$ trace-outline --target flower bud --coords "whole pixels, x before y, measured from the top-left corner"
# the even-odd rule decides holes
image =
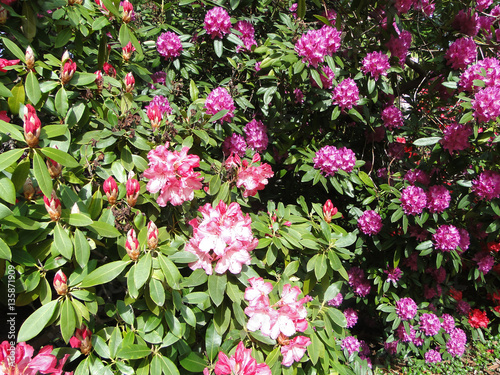
[[[150,221],[148,224],[147,229],[148,229],[147,234],[148,242],[148,248],[150,249],[154,249],[157,247],[158,241],[158,229],[154,222]]]
[[[41,131],[41,122],[36,113],[35,108],[30,104],[26,104],[24,111],[24,133],[25,139],[29,147],[36,147],[39,142],[39,138]]]
[[[76,4],[81,5],[83,1],[84,0],[68,0],[68,5],[72,5]]]
[[[116,204],[116,200],[118,195],[118,187],[116,182],[112,176],[111,176],[106,180],[104,181],[103,185],[103,189],[108,199],[108,202],[112,205]]]
[[[60,200],[56,197],[56,193],[53,189],[50,199],[45,196],[43,198],[47,212],[48,212],[50,217],[52,221],[58,221],[60,218],[62,210],[61,204]]]
[[[127,238],[125,246],[127,253],[132,261],[137,261],[138,258],[140,254],[139,243],[136,237],[136,233],[134,229],[130,229],[127,234]]]
[[[28,46],[25,53],[25,59],[26,65],[28,70],[33,70],[35,62],[35,59],[33,51],[31,47],[32,46]]]
[[[8,18],[8,13],[6,9],[2,6],[0,4],[0,24],[5,24],[5,23]]]
[[[128,179],[126,183],[126,193],[127,203],[128,203],[130,207],[134,207],[137,201],[140,189],[140,185],[138,180],[134,178],[133,178],[135,174],[131,172]]]
[[[35,190],[33,186],[32,181],[30,178],[27,178],[23,186],[23,194],[26,200],[32,200],[35,194]]]
[[[135,47],[134,47],[130,41],[129,41],[126,46],[122,48],[122,56],[125,61],[129,61],[133,52],[136,51]]]
[[[92,334],[90,330],[83,324],[80,329],[76,328],[75,334],[70,340],[70,346],[73,348],[79,348],[82,354],[87,355],[89,354],[92,348],[91,339]]]
[[[116,70],[112,65],[107,62],[106,61],[103,65],[103,69],[106,75],[111,76],[109,77],[115,78],[116,76]]]
[[[55,179],[59,177],[61,173],[62,169],[62,165],[59,163],[49,158],[47,158],[46,163],[51,178]],[[57,145],[53,148],[58,149]]]
[[[59,295],[65,295],[68,293],[67,278],[65,274],[64,274],[62,270],[59,270],[56,274],[54,278],[53,283],[54,288],[58,294]]]
[[[159,129],[162,119],[162,115],[160,109],[157,105],[153,105],[148,107],[147,111],[147,115],[150,121],[151,126],[154,132]]]
[[[122,16],[122,20],[124,23],[128,23],[132,20],[133,14],[133,5],[128,0],[124,0],[121,5],[122,5],[123,9]]]
[[[72,78],[74,74],[76,71],[76,64],[72,60],[68,58],[64,63],[60,76],[61,81],[63,85],[67,84]]]
[[[104,82],[102,71],[99,70],[94,73],[96,75],[95,82],[97,86],[97,89],[98,93],[101,93],[103,88],[103,80]]]
[[[333,217],[338,211],[336,207],[334,207],[330,199],[326,201],[323,207],[323,212],[325,221],[328,223],[330,223],[332,219],[332,215]]]
[[[68,51],[66,50],[63,54],[61,60],[61,65],[62,65],[68,60],[70,60],[70,56]]]
[[[125,92],[127,93],[131,93],[134,88],[135,84],[135,79],[132,73],[130,72],[128,73],[127,73],[124,80],[125,84]]]

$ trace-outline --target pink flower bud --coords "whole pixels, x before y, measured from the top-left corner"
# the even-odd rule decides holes
[[[102,71],[99,70],[94,73],[96,76],[95,82],[97,86],[97,89],[99,93],[102,91],[103,87],[103,80],[104,82]]]
[[[34,54],[32,48],[29,46],[28,46],[25,53],[25,59],[26,65],[28,70],[33,70],[34,66],[35,60]]]
[[[129,41],[126,46],[122,48],[122,56],[125,61],[129,61],[133,52],[136,51],[136,48],[134,47],[130,41]]]
[[[48,212],[50,217],[52,221],[58,221],[60,218],[62,209],[60,200],[56,197],[56,193],[53,189],[50,199],[45,196],[43,198],[47,212]]]
[[[127,203],[128,203],[130,207],[134,207],[137,201],[140,189],[140,185],[138,180],[132,177],[135,175],[132,172],[129,176],[129,178],[126,183],[126,191]]]
[[[147,110],[147,115],[150,121],[153,132],[159,129],[162,119],[162,115],[160,109],[157,105],[152,105],[154,106],[149,106]]]
[[[30,178],[27,178],[23,186],[23,194],[26,200],[30,200],[34,197],[35,193],[35,190],[33,186],[32,181]]]
[[[293,224],[289,221],[286,221],[286,223],[285,221],[283,225],[287,226],[288,227],[289,227]]]
[[[62,270],[59,270],[56,274],[54,278],[53,283],[54,288],[58,294],[59,295],[65,295],[68,293],[67,278],[65,274],[64,274]]]
[[[111,176],[103,182],[103,189],[108,199],[108,202],[112,205],[116,204],[116,200],[118,195],[118,187],[116,182],[112,176]]]
[[[147,228],[148,228],[147,234],[148,238],[148,245],[149,249],[154,249],[157,247],[158,241],[158,236],[159,232],[157,227],[153,221],[150,221],[148,224]]]
[[[139,243],[136,237],[136,233],[134,229],[130,229],[127,234],[127,237],[125,246],[127,253],[132,261],[137,261],[138,258],[140,254]]]
[[[132,3],[131,3],[127,0],[126,0],[121,3],[121,4],[123,8],[122,16],[122,20],[124,23],[128,23],[132,20],[133,14],[134,12]]]
[[[79,348],[83,355],[88,355],[92,349],[91,338],[92,334],[90,330],[83,324],[80,329],[76,328],[75,334],[70,340],[70,346],[73,348]]]
[[[29,147],[36,147],[39,142],[39,138],[41,130],[41,122],[36,113],[35,108],[30,104],[26,104],[24,111],[24,133],[25,139]]]
[[[334,207],[330,199],[326,201],[323,207],[323,212],[325,221],[328,223],[330,223],[332,218],[338,211],[336,207]]]
[[[135,84],[135,79],[131,71],[128,73],[127,73],[124,80],[125,84],[125,92],[127,93],[131,93],[134,88]]]
[[[116,70],[112,65],[107,62],[106,61],[103,65],[103,69],[106,75],[111,76],[109,77],[115,78],[116,76]]]
[[[73,76],[76,71],[76,63],[74,63],[69,57],[64,63],[60,76],[61,81],[63,85],[67,84],[72,78]]]
[[[61,173],[62,169],[62,165],[59,163],[49,158],[47,158],[46,163],[51,178],[55,179],[59,177]],[[54,146],[55,149],[58,149],[58,146]]]

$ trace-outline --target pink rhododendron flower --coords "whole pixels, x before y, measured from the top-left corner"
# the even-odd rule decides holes
[[[302,104],[304,101],[304,96],[303,92],[299,88],[295,88],[293,92],[295,97],[295,103],[298,104]]]
[[[453,42],[446,52],[445,56],[448,65],[451,65],[452,69],[464,69],[470,64],[475,61],[477,57],[477,53],[476,44],[472,38],[461,38]]]
[[[379,233],[382,227],[382,220],[379,214],[372,210],[367,210],[358,218],[358,227],[361,231],[361,232],[370,236],[375,235]]]
[[[472,189],[481,199],[490,200],[500,197],[500,173],[494,171],[486,170],[479,175],[478,179],[475,180],[471,183],[473,184]]]
[[[202,188],[201,180],[203,179],[200,172],[194,172],[194,168],[199,166],[199,157],[196,155],[187,155],[189,147],[183,147],[180,152],[168,150],[169,145],[168,142],[163,146],[161,145],[148,152],[149,168],[143,173],[144,177],[150,179],[147,185],[147,190],[152,193],[160,192],[156,202],[162,207],[166,206],[169,201],[173,205],[180,205],[184,202],[194,199],[194,191]]]
[[[473,133],[471,126],[467,124],[461,124],[453,123],[445,128],[443,132],[443,137],[440,142],[444,149],[448,150],[451,155],[455,151],[459,151],[464,150],[470,147],[468,139]]]
[[[487,122],[494,119],[500,115],[500,87],[492,86],[494,87],[487,87],[478,91],[475,95],[472,103],[472,107],[474,110],[474,115],[478,122]]]
[[[426,363],[436,363],[441,362],[442,358],[440,352],[436,350],[432,349],[431,349],[427,351],[424,356]]]
[[[485,59],[478,61],[478,63],[470,66],[462,73],[460,77],[459,86],[464,90],[470,92],[474,91],[476,87],[473,81],[478,80],[485,82],[485,87],[498,86],[500,85],[500,61],[495,58],[485,58]]]
[[[399,339],[403,342],[412,342],[415,340],[415,336],[416,334],[415,329],[411,326],[409,326],[409,330],[407,331],[403,323],[401,323],[398,327],[396,331],[396,333]]]
[[[394,4],[399,15],[400,14],[404,14],[408,12],[412,6],[417,1],[413,0],[396,0]]]
[[[290,340],[288,344],[281,346],[281,353],[283,356],[282,365],[287,367],[291,366],[295,362],[299,362],[302,358],[306,351],[306,347],[311,344],[311,340],[307,337],[303,336],[298,336]]]
[[[479,12],[481,12],[488,8],[493,2],[493,0],[476,0],[476,10]]]
[[[403,66],[409,49],[411,45],[412,37],[410,32],[403,30],[397,38],[392,35],[388,43],[386,44],[390,51],[392,56],[396,57],[399,61],[399,65]]]
[[[185,250],[195,254],[199,259],[195,262],[189,263],[189,267],[194,270],[200,268],[204,269],[207,274],[211,275],[215,269],[216,274],[222,274],[228,271],[234,274],[240,273],[243,265],[250,264],[251,258],[250,251],[254,250],[258,243],[258,239],[253,236],[251,228],[251,219],[249,215],[243,215],[240,205],[234,201],[228,206],[221,200],[218,205],[214,208],[208,203],[198,209],[203,218],[192,219],[189,223],[193,228],[193,236],[185,246]],[[212,263],[216,263],[214,268]]]
[[[472,12],[471,8],[464,10],[463,8],[455,17],[454,22],[453,20],[452,26],[460,32],[467,35],[472,37],[477,35],[479,31],[479,21],[478,23],[479,16],[477,12]]]
[[[432,336],[436,335],[439,331],[441,327],[441,323],[439,319],[435,314],[429,313],[425,313],[421,315],[420,320],[420,330],[427,336]]]
[[[222,145],[222,149],[225,156],[228,156],[234,153],[241,157],[244,156],[247,148],[247,144],[243,136],[234,132],[233,134],[225,139]]]
[[[339,292],[334,298],[327,302],[329,306],[338,307],[342,304],[343,300],[343,295]]]
[[[255,30],[253,26],[250,22],[246,21],[238,21],[235,26],[234,29],[240,32],[242,35],[237,35],[243,42],[245,47],[250,52],[253,45],[257,46],[255,39]],[[238,52],[244,48],[242,46],[238,45],[235,50]]]
[[[421,213],[427,204],[427,196],[423,189],[419,187],[415,186],[409,186],[402,190],[401,199],[401,206],[406,215],[416,215]]]
[[[454,328],[449,332],[449,339],[446,344],[446,348],[448,352],[453,356],[462,356],[465,351],[465,345],[467,341],[465,332],[459,328]]]
[[[167,98],[161,95],[155,95],[152,101],[145,107],[147,111],[151,108],[155,106],[157,106],[159,111],[160,111],[162,117],[162,119],[164,115],[169,115],[172,113],[172,109],[169,102]]]
[[[385,53],[381,52],[376,52],[376,51],[367,54],[363,61],[363,65],[360,69],[366,74],[370,73],[376,82],[380,76],[386,76],[387,72],[390,67],[389,61],[389,57]]]
[[[360,297],[365,297],[369,294],[371,289],[371,285],[369,281],[366,277],[364,272],[361,268],[357,267],[352,267],[348,272],[349,279],[348,283],[353,288],[354,294]]]
[[[430,0],[417,0],[416,4],[415,5],[415,9],[423,12],[427,17],[431,17],[433,14],[435,10],[435,5],[434,3],[430,3]]]
[[[360,351],[361,347],[359,340],[353,336],[348,336],[341,340],[341,347],[343,350],[347,350],[348,354],[348,356],[350,356],[354,353]]]
[[[387,275],[386,283],[387,282],[393,282],[394,285],[397,285],[397,283],[401,277],[403,272],[402,272],[400,268],[396,267],[397,268],[389,268],[388,270],[384,270],[384,273],[388,274]]]
[[[211,37],[213,39],[216,37],[221,38],[225,35],[229,33],[231,26],[230,16],[224,8],[220,7],[214,7],[206,13],[204,21],[204,27],[206,31]]]
[[[461,253],[464,252],[467,250],[468,250],[470,243],[470,238],[469,234],[466,229],[460,228],[459,227],[460,239],[459,246],[461,250],[460,254]]]
[[[444,211],[444,210],[448,208],[451,200],[451,196],[448,190],[442,185],[435,185],[430,187],[427,193],[427,207],[430,213],[440,213]]]
[[[417,306],[413,299],[409,297],[405,297],[403,298],[402,298],[396,302],[396,311],[397,315],[402,319],[400,320],[410,320],[414,318],[417,312]]]
[[[327,48],[322,31],[320,30],[309,30],[308,32],[302,35],[300,39],[296,42],[295,46],[295,50],[299,56],[303,57],[302,61],[314,67],[318,67],[318,64],[324,61],[324,57],[327,52]]]
[[[331,26],[325,25],[319,30],[322,34],[326,49],[326,54],[331,55],[336,52],[340,48],[341,44],[341,38],[340,40],[341,33],[335,28]]]
[[[478,268],[481,273],[486,274],[491,270],[495,262],[495,258],[492,256],[487,252],[479,252],[474,256],[473,261],[474,259],[477,263]]]
[[[212,115],[216,114],[222,110],[229,110],[220,120],[220,122],[229,122],[234,117],[234,113],[235,107],[233,99],[226,89],[222,87],[217,87],[209,93],[206,99],[204,107],[207,114]]]
[[[352,308],[348,308],[343,312],[347,322],[346,328],[351,328],[355,326],[358,320],[358,316],[357,312],[353,309]]]
[[[353,171],[356,161],[356,157],[353,151],[344,147],[338,149],[334,146],[324,146],[318,151],[313,159],[314,164],[314,168],[319,169],[326,176],[334,175],[339,170],[347,171],[348,173]]]
[[[333,86],[333,79],[335,78],[335,74],[331,69],[329,66],[325,66],[319,71],[320,79],[322,84],[322,88],[325,89],[331,89]],[[311,82],[313,87],[319,87],[315,80],[311,78]]]
[[[355,82],[352,78],[346,78],[338,85],[334,88],[333,93],[333,104],[339,106],[342,110],[347,109],[351,109],[355,105],[356,105],[359,99],[359,90]]]
[[[244,187],[243,195],[244,197],[255,196],[258,190],[263,190],[268,183],[268,179],[274,176],[274,173],[270,165],[266,163],[256,164],[260,162],[260,155],[256,153],[253,157],[251,164],[246,160],[241,161],[240,157],[236,154],[231,155],[226,161],[226,168],[235,168],[237,176],[236,185],[239,188]]]
[[[261,122],[254,119],[245,125],[244,130],[246,137],[246,141],[249,147],[254,150],[259,151],[257,152],[263,151],[267,148],[268,144],[267,127]]]
[[[218,360],[215,365],[214,371],[216,375],[271,375],[271,371],[266,363],[257,364],[257,362],[251,355],[252,349],[245,349],[244,343],[240,341],[233,356],[229,357],[224,353],[220,351],[218,356]]]
[[[392,104],[388,106],[383,110],[381,114],[381,118],[384,123],[384,125],[387,129],[392,130],[395,128],[400,128],[404,124],[403,116],[401,110]]]
[[[460,242],[460,233],[456,227],[452,225],[441,225],[432,236],[434,247],[439,250],[448,252],[456,249]]]
[[[404,179],[408,181],[411,185],[415,185],[417,182],[425,186],[428,186],[430,182],[430,178],[428,174],[422,170],[418,169],[413,169],[415,170],[410,170],[405,174]]]
[[[173,32],[168,31],[161,34],[158,38],[156,42],[156,46],[158,51],[161,56],[165,57],[166,60],[180,56],[180,54],[183,49],[179,36]]]

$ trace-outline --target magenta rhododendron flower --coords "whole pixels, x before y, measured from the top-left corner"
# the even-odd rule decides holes
[[[168,59],[174,58],[179,56],[183,49],[179,36],[173,32],[168,31],[161,34],[156,41],[156,45],[157,49],[161,56],[165,57],[166,61]]]
[[[245,349],[244,343],[240,341],[233,356],[229,357],[224,353],[220,351],[218,356],[218,360],[215,365],[214,371],[216,375],[271,375],[271,371],[266,363],[257,364],[257,362],[251,355],[252,349]]]
[[[224,8],[220,7],[214,7],[206,13],[204,21],[204,27],[206,31],[211,37],[213,39],[216,37],[221,38],[225,35],[229,33],[231,26],[230,16]]]
[[[436,335],[439,331],[441,327],[441,323],[439,319],[435,314],[429,313],[424,313],[420,318],[420,330],[427,336],[432,336]]]
[[[392,130],[395,128],[400,128],[404,123],[403,116],[401,110],[393,104],[388,106],[383,110],[381,114],[381,118],[384,123],[384,125],[387,129]]]
[[[401,277],[403,272],[402,272],[400,268],[396,267],[397,268],[390,268],[384,271],[387,275],[386,283],[387,282],[393,282],[394,285],[397,285],[397,283]]]
[[[297,42],[295,46],[295,50],[299,56],[303,57],[303,62],[307,62],[308,65],[312,65],[313,67],[317,67],[319,63],[323,62],[326,54],[326,44],[321,30],[309,30],[305,35],[304,33]]]
[[[488,8],[493,2],[493,0],[476,0],[476,10],[479,12],[481,12]]]
[[[455,328],[455,322],[454,317],[448,314],[443,314],[441,317],[443,320],[441,324],[441,326],[444,330],[446,333],[450,334]]]
[[[419,187],[415,186],[409,186],[402,190],[401,199],[401,206],[406,215],[416,215],[421,213],[427,204],[427,197],[423,189]]]
[[[426,363],[436,363],[441,362],[442,358],[440,352],[433,349],[429,349],[424,355]]]
[[[403,323],[401,323],[398,327],[396,331],[396,333],[399,339],[403,342],[412,342],[415,340],[415,336],[416,334],[415,329],[411,326],[409,326],[409,330],[407,331]]]
[[[472,100],[472,107],[474,110],[474,115],[478,122],[488,122],[495,119],[496,117],[500,116],[500,87],[492,86],[494,87],[487,87],[478,91],[474,97],[474,100]]]
[[[347,350],[348,354],[348,356],[350,356],[354,353],[360,351],[361,347],[359,340],[356,337],[352,336],[348,336],[341,340],[341,347],[343,350]]]
[[[464,150],[470,147],[468,139],[473,133],[471,126],[467,124],[461,124],[453,123],[445,128],[443,132],[443,137],[440,142],[442,144],[443,148],[449,151],[450,155],[455,151],[459,151]]]
[[[214,271],[220,275],[228,271],[234,274],[240,273],[243,265],[250,264],[251,257],[250,251],[254,250],[258,243],[258,239],[253,236],[251,228],[251,219],[248,214],[243,215],[240,205],[234,201],[228,206],[221,200],[218,205],[214,208],[208,203],[198,209],[203,218],[192,219],[189,223],[193,228],[193,236],[186,245],[185,250],[194,254],[198,257],[197,261],[189,263],[189,267],[194,270],[200,268],[204,269],[207,274],[211,275]]]
[[[220,120],[222,122],[226,121],[227,122],[231,121],[232,117],[234,117],[234,113],[235,107],[233,99],[226,89],[222,87],[218,87],[213,90],[209,94],[206,99],[204,108],[205,108],[207,114],[212,115],[216,114],[222,110],[229,110]]]
[[[233,134],[225,139],[222,145],[222,149],[225,156],[228,156],[234,153],[241,157],[244,156],[247,148],[247,144],[243,136],[234,132]]]
[[[353,151],[344,147],[338,149],[334,146],[324,146],[318,151],[313,159],[314,164],[314,168],[319,169],[326,176],[334,175],[338,170],[342,170],[346,172],[352,172],[356,162],[356,158]]]
[[[475,88],[479,88],[474,82],[476,79],[484,82],[486,87],[496,86],[500,85],[500,61],[496,58],[485,58],[485,59],[478,61],[478,63],[470,66],[460,76],[459,86],[464,90],[471,93]]]
[[[396,302],[396,311],[397,315],[402,319],[400,320],[410,320],[414,318],[417,312],[417,306],[413,299],[409,297],[405,297],[403,298],[402,298]]]
[[[285,345],[281,346],[281,353],[283,357],[282,364],[287,367],[291,366],[295,362],[299,362],[305,354],[307,346],[311,344],[311,340],[307,337],[303,336],[296,336]]]
[[[443,251],[448,252],[452,250],[455,250],[460,243],[460,233],[456,227],[452,225],[441,225],[432,236],[434,247],[439,250]]]
[[[150,179],[147,185],[147,190],[152,193],[160,192],[156,202],[162,207],[166,206],[169,202],[173,205],[180,205],[184,202],[194,199],[194,190],[198,190],[202,188],[201,180],[203,179],[200,172],[194,172],[194,168],[199,166],[199,157],[196,155],[187,155],[189,147],[183,147],[180,152],[168,150],[169,144],[168,142],[163,146],[161,145],[148,152],[149,167],[143,174],[145,178]]]
[[[363,65],[360,69],[366,74],[370,73],[372,77],[376,82],[381,75],[386,77],[387,72],[390,67],[389,61],[389,57],[384,53],[375,51],[367,54],[363,61]]]
[[[396,57],[399,61],[399,65],[403,66],[410,47],[411,46],[412,38],[411,33],[405,30],[403,30],[397,38],[392,35],[388,43],[386,44],[390,51],[392,56]]]
[[[320,29],[321,34],[322,32],[323,39],[326,45],[326,54],[331,55],[336,52],[340,48],[341,44],[341,33],[335,28],[331,26],[325,25]]]
[[[472,182],[473,184],[472,189],[481,199],[490,200],[500,197],[500,173],[494,171],[486,170],[481,173],[477,179]]]
[[[448,190],[445,186],[441,185],[434,185],[429,188],[427,195],[427,209],[432,213],[440,213],[444,211],[444,210],[448,208],[451,200],[451,196]]]
[[[230,168],[236,168],[236,176],[237,174],[236,187],[244,189],[243,194],[244,197],[255,196],[259,190],[263,190],[268,183],[268,179],[274,176],[274,173],[270,165],[266,163],[260,163],[261,159],[259,154],[255,153],[250,164],[247,159],[242,161],[238,155],[233,155],[227,159],[226,166]]]
[[[164,114],[165,115],[169,115],[172,113],[172,109],[169,102],[167,98],[161,95],[155,95],[152,101],[145,107],[146,111],[149,111],[149,109],[155,107],[153,106],[157,106],[160,113],[163,119]]]
[[[354,294],[360,297],[365,297],[369,294],[371,289],[371,285],[369,281],[366,277],[364,272],[361,268],[357,267],[352,267],[348,272],[349,279],[348,283],[353,288]]]
[[[488,273],[492,268],[495,262],[495,258],[492,256],[487,252],[480,252],[475,255],[473,259],[477,262],[478,269],[483,275]]]
[[[382,227],[382,220],[379,214],[372,210],[367,210],[358,218],[358,227],[361,231],[361,232],[370,236],[375,235],[379,233]]]
[[[476,60],[477,54],[476,44],[472,38],[461,38],[453,42],[446,52],[445,56],[448,65],[451,65],[452,69],[464,69],[470,64]]]
[[[339,292],[334,298],[328,301],[328,304],[329,306],[338,307],[342,304],[343,300],[343,295]]]
[[[353,309],[352,308],[348,308],[343,312],[347,322],[346,328],[351,328],[355,326],[358,320],[358,316],[357,312]]]
[[[404,14],[408,12],[412,6],[417,1],[413,0],[396,0],[394,4],[399,15],[400,14]]]
[[[246,141],[249,147],[254,150],[259,151],[257,152],[263,151],[267,148],[268,144],[267,127],[260,121],[254,119],[245,125],[243,130],[246,136]]]
[[[417,182],[427,187],[430,183],[430,178],[428,174],[422,170],[418,169],[413,169],[415,170],[410,170],[405,174],[404,179],[408,181],[411,185],[415,185]]]
[[[250,22],[246,21],[238,21],[235,26],[234,29],[240,32],[242,35],[237,35],[243,42],[245,47],[250,52],[253,45],[257,46],[255,39],[255,30],[253,26]],[[237,52],[242,51],[243,47],[239,45],[235,48]]]
[[[480,28],[479,21],[479,16],[477,12],[473,12],[472,9],[461,9],[457,15],[456,15],[452,24],[453,27],[460,32],[469,36],[476,36],[478,33]]]
[[[446,344],[446,348],[448,352],[453,356],[462,356],[465,351],[465,345],[467,341],[466,334],[462,329],[458,328],[454,328],[449,332],[449,339]]]
[[[333,93],[333,104],[339,106],[342,110],[349,109],[356,105],[359,99],[359,90],[355,82],[352,78],[346,78],[338,85],[334,88]]]

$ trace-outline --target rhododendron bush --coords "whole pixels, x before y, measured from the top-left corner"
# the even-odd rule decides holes
[[[0,0],[0,267],[3,309],[13,314],[5,337],[1,337],[0,368],[2,373],[147,374],[364,374],[389,365],[392,358],[412,357],[431,364],[463,355],[472,340],[482,340],[484,330],[498,332],[500,313],[500,177],[498,135],[500,112],[500,6],[491,1],[440,1],[418,0],[374,1],[266,0],[170,1],[143,0]]]

